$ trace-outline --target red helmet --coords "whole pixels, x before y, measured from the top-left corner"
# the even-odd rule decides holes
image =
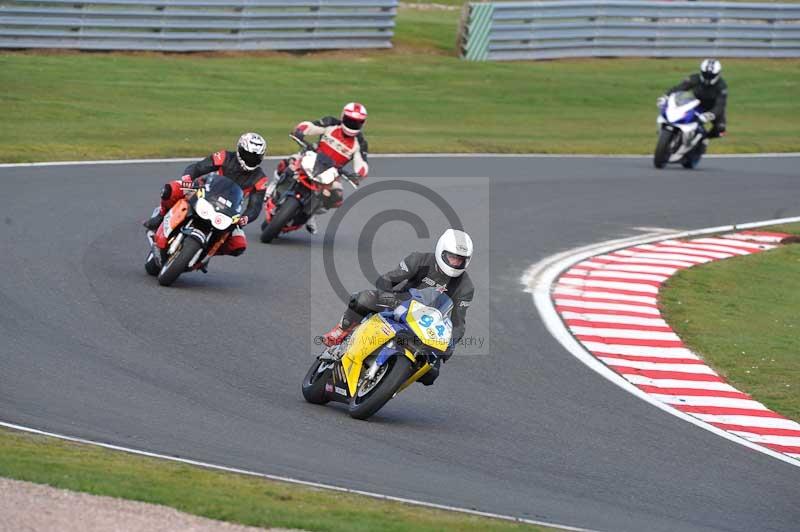
[[[359,103],[355,102],[350,102],[343,109],[341,119],[343,132],[350,136],[357,136],[362,129],[366,121],[368,115],[366,107]]]

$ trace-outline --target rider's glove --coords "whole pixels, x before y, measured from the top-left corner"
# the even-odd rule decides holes
[[[657,98],[657,107],[663,107],[667,102],[667,96],[663,95]]]
[[[398,303],[398,299],[394,293],[382,291],[378,293],[377,300],[378,305],[383,307],[390,308],[395,308]]]
[[[445,363],[452,357],[455,347],[455,345],[451,344],[444,353],[440,357],[443,363]]]
[[[304,141],[305,134],[304,133],[304,132],[298,129],[299,130],[296,130],[291,134],[299,140]]]
[[[192,187],[193,183],[193,179],[192,179],[191,175],[187,174],[181,177],[181,187],[184,188],[188,188]]]
[[[243,227],[247,225],[249,221],[249,220],[248,216],[244,215],[245,216],[241,216],[237,223],[239,227]]]
[[[360,177],[357,173],[347,172],[343,172],[343,175],[349,179],[354,185],[358,186],[360,183],[361,178]]]
[[[712,112],[703,112],[699,117],[701,121],[705,123],[709,122],[713,122],[716,117],[716,115]]]

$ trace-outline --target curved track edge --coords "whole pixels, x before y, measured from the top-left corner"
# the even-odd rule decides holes
[[[679,232],[653,232],[639,236],[608,241],[569,250],[546,258],[530,267],[521,279],[526,291],[532,294],[534,303],[551,335],[573,356],[608,380],[637,397],[668,413],[724,438],[800,468],[800,461],[702,421],[652,397],[596,358],[575,338],[560,316],[551,297],[553,287],[560,276],[572,266],[591,257],[633,246],[675,239],[755,228],[786,223],[800,222],[800,217],[792,217]]]
[[[576,527],[550,522],[480,511],[472,509],[440,504],[348,488],[329,484],[320,483],[215,464],[190,459],[167,455],[54,433],[16,424],[0,421],[0,427],[76,443],[94,446],[141,456],[166,460],[225,472],[245,475],[312,488],[322,489],[367,497],[375,499],[395,502],[432,509],[456,512],[481,517],[496,519],[518,523],[556,528],[571,532],[601,532],[597,530]]]

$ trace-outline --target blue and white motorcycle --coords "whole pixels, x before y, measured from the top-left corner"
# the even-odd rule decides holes
[[[663,168],[668,163],[681,163],[684,168],[695,168],[705,152],[707,142],[699,101],[692,92],[675,92],[668,96],[659,106],[660,111],[657,121],[659,129],[659,136],[655,150],[653,162],[656,168]]]

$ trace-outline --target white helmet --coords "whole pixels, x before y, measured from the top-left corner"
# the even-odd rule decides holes
[[[251,171],[255,170],[261,163],[266,153],[267,145],[266,141],[260,134],[249,132],[241,135],[238,141],[236,154],[239,163],[244,170]]]
[[[701,61],[700,74],[702,83],[709,85],[715,85],[719,79],[721,71],[721,64],[718,60],[711,58]]]
[[[435,255],[436,261],[439,268],[442,272],[451,277],[458,277],[463,274],[469,263],[473,252],[473,245],[472,240],[466,232],[460,230],[448,229],[439,239],[436,246]]]

